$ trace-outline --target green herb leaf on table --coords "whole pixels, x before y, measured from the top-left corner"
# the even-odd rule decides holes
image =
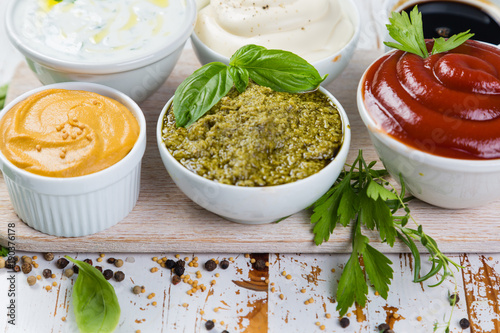
[[[79,267],[79,273],[73,288],[72,297],[76,322],[80,331],[84,333],[106,333],[113,332],[118,324],[120,316],[120,308],[116,294],[113,287],[96,268],[87,263],[76,260],[68,256],[65,257]]]
[[[8,248],[0,245],[0,257],[7,257],[9,253],[10,252]]]
[[[8,84],[4,84],[6,85],[0,86],[0,110],[2,110],[5,104],[5,101],[8,88]]]
[[[323,82],[327,75],[321,77],[315,68],[304,59],[290,52],[279,50],[269,50],[261,46],[253,45],[246,45],[236,51],[231,58],[229,66],[219,62],[210,63],[203,66],[186,78],[176,90],[173,103],[173,110],[177,126],[186,127],[194,123],[214,106],[221,98],[225,96],[234,85],[240,93],[245,90],[250,79],[261,85],[280,92],[301,93],[315,90]]]
[[[389,35],[398,43],[390,42],[383,42],[386,46],[415,54],[425,59],[429,56],[424,36],[423,29],[422,15],[418,10],[418,5],[412,9],[409,16],[404,10],[402,13],[392,12],[389,19],[390,23],[386,25]],[[463,43],[475,35],[469,30],[452,36],[446,40],[442,37],[434,39],[434,44],[431,55],[448,51],[454,49]]]
[[[328,192],[312,205],[313,213],[310,220],[313,225],[314,240],[317,245],[328,240],[339,223],[345,227],[351,224],[353,229],[353,236],[352,253],[342,273],[337,289],[337,309],[342,317],[355,302],[363,307],[366,303],[368,291],[368,280],[374,285],[374,289],[386,300],[393,275],[392,262],[383,254],[369,245],[369,239],[362,234],[362,226],[369,230],[378,230],[380,240],[392,247],[397,237],[408,247],[414,256],[415,266],[414,282],[421,282],[435,276],[442,276],[436,286],[453,274],[449,267],[461,268],[461,266],[452,261],[440,251],[435,240],[424,233],[422,226],[417,224],[417,229],[407,228],[406,224],[411,220],[416,223],[410,213],[410,209],[406,204],[411,198],[405,197],[405,185],[402,176],[400,180],[402,190],[398,193],[395,188],[383,178],[389,173],[384,169],[379,170],[373,169],[375,162],[367,164],[360,149],[357,157],[348,171],[344,170]],[[421,257],[415,241],[419,242],[429,251],[432,266],[428,272],[421,277]],[[394,215],[400,210],[404,211],[404,215]],[[366,275],[363,272],[362,263]]]

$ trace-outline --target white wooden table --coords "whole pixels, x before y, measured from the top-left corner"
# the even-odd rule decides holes
[[[152,261],[152,257],[175,259],[175,253],[105,253],[104,261],[98,264],[105,269],[119,270],[105,260],[110,257],[123,259],[126,263],[120,269],[127,275],[123,282],[111,281],[117,293],[122,311],[118,332],[206,332],[204,325],[207,320],[216,319],[216,326],[211,332],[305,332],[322,332],[316,321],[325,326],[325,332],[377,332],[376,327],[383,322],[389,323],[396,332],[433,332],[434,322],[441,323],[450,316],[451,309],[447,295],[455,289],[451,280],[436,288],[411,282],[413,275],[413,262],[409,254],[388,254],[393,263],[394,277],[387,301],[370,291],[369,300],[365,309],[352,308],[349,312],[350,325],[346,328],[340,328],[334,292],[348,254],[258,254],[248,257],[240,253],[209,254],[199,253],[181,253],[180,257],[198,258],[199,268],[187,267],[187,273],[194,277],[199,269],[203,276],[197,280],[208,287],[206,291],[188,295],[189,285],[182,282],[175,286],[170,283],[171,273]],[[57,254],[54,261],[46,262],[40,252],[19,252],[15,255],[37,256],[38,267],[30,275],[41,275],[44,268],[50,268],[57,276],[53,279],[42,279],[33,287],[28,286],[25,273],[17,273],[15,280],[15,296],[9,297],[10,275],[5,269],[0,269],[0,309],[5,312],[12,299],[16,302],[16,326],[8,324],[6,315],[0,315],[0,330],[7,332],[77,332],[71,301],[72,287],[76,276],[65,278],[61,270],[55,267],[55,260],[64,254]],[[451,332],[462,332],[458,322],[464,317],[470,320],[472,328],[462,331],[482,333],[500,331],[499,291],[500,287],[500,257],[499,253],[485,254],[450,254],[466,268],[455,275],[461,300],[453,312]],[[360,5],[363,25],[359,49],[381,48],[381,39],[383,35],[384,7],[389,0],[356,0]],[[19,57],[9,49],[0,55],[0,83],[10,76]],[[235,258],[227,270],[217,269],[212,272],[205,271],[202,266],[210,257],[220,260],[231,257]],[[257,272],[249,262],[253,256],[269,261],[269,271]],[[64,253],[80,259],[91,258],[96,266],[99,253]],[[145,294],[135,295],[131,290],[134,285],[145,285]],[[0,32],[0,45],[5,45],[5,35]],[[283,270],[292,276],[290,280],[282,276]],[[305,305],[304,301],[314,298],[314,303]],[[159,267],[158,272],[151,273],[152,267]],[[52,285],[50,292],[43,287]],[[95,244],[95,251],[99,251],[99,244]],[[4,7],[0,5],[0,15]],[[150,299],[146,296],[156,294]]]

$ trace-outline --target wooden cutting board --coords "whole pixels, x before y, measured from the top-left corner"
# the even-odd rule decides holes
[[[35,251],[122,252],[220,252],[333,253],[350,252],[350,228],[339,227],[328,242],[316,247],[312,241],[310,212],[304,211],[294,215],[279,223],[260,225],[247,225],[230,222],[199,207],[180,192],[167,174],[156,147],[155,128],[160,111],[182,80],[200,66],[192,50],[186,48],[172,74],[159,91],[141,104],[147,120],[148,146],[143,160],[140,198],[136,207],[124,220],[112,228],[93,235],[75,238],[65,238],[46,235],[31,228],[18,219],[12,208],[4,182],[0,178],[0,244],[7,245],[9,223],[15,223],[15,250]],[[464,210],[448,210],[436,208],[415,199],[410,205],[415,219],[424,226],[425,232],[436,240],[443,252],[500,252],[500,201],[481,208]],[[363,149],[366,160],[378,159],[366,130],[358,114],[356,104],[356,88],[362,73],[381,52],[358,51],[342,75],[326,87],[337,98],[347,111],[352,126],[352,140],[349,161],[353,160],[359,149]],[[8,100],[41,85],[25,64],[21,64],[9,88]],[[380,242],[375,233],[365,231],[374,247],[384,252],[409,252],[400,243],[391,248]]]

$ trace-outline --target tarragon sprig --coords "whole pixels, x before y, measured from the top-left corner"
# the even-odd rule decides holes
[[[418,55],[426,59],[429,55],[425,41],[423,30],[422,16],[415,5],[409,16],[404,10],[400,13],[396,12],[392,12],[389,19],[390,23],[386,25],[389,34],[393,39],[400,43],[388,42],[383,42],[387,46]],[[446,52],[455,48],[462,44],[475,35],[468,30],[455,35],[447,39],[441,37],[434,40],[434,44],[430,55]]]
[[[377,162],[366,163],[360,150],[357,157],[349,170],[344,169],[330,190],[321,197],[313,206],[313,213],[311,217],[311,223],[315,224],[313,230],[315,243],[319,245],[328,240],[338,224],[346,227],[350,224],[353,228],[352,253],[342,273],[337,289],[337,309],[342,317],[355,302],[364,308],[367,300],[368,288],[368,279],[380,295],[386,300],[393,275],[392,262],[383,254],[369,245],[369,239],[362,234],[362,226],[370,230],[378,230],[381,241],[392,247],[398,237],[410,250],[414,258],[415,266],[413,282],[422,282],[441,274],[439,282],[431,287],[441,284],[447,277],[454,276],[451,266],[460,270],[461,266],[451,260],[441,252],[435,240],[424,232],[422,226],[417,224],[413,217],[407,204],[411,197],[406,197],[406,190],[404,180],[400,177],[401,189],[399,193],[384,177],[388,175],[385,169],[378,170],[372,169]],[[420,254],[415,242],[421,243],[430,254],[431,269],[422,276]],[[418,227],[414,229],[407,226],[410,220]],[[361,258],[364,265],[366,276],[363,272],[361,264]],[[405,213],[397,215],[401,211]]]

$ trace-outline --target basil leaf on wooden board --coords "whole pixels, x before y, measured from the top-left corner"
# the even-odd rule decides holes
[[[183,81],[176,91],[173,103],[173,108],[177,126],[184,127],[191,125],[202,116],[224,96],[227,94],[233,85],[233,80],[226,65],[219,62],[215,62],[204,65]]]
[[[76,260],[68,256],[64,256],[69,260],[79,267],[79,271],[78,276],[74,285],[72,294],[74,311],[77,325],[81,333],[106,333],[113,332],[118,324],[121,312],[117,297],[114,288],[104,277],[101,272],[89,264],[81,261]]]

